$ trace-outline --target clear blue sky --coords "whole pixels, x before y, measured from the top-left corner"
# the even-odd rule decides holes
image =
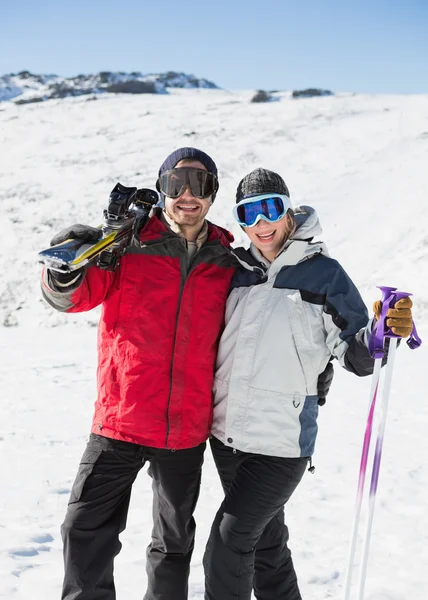
[[[28,70],[37,73],[53,73],[69,76],[103,70],[157,72],[176,70],[207,78],[228,89],[292,89],[313,86],[340,91],[399,93],[428,92],[428,0],[210,0],[175,0],[70,0],[0,0],[0,74]]]

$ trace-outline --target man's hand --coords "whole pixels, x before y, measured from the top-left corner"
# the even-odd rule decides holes
[[[413,305],[412,301],[409,297],[405,297],[396,302],[393,308],[388,309],[386,321],[386,326],[390,328],[393,333],[403,338],[407,338],[411,334],[413,327],[412,311],[411,309]],[[380,318],[382,307],[382,302],[379,300],[374,303],[373,308],[376,320]]]
[[[64,229],[54,236],[49,244],[52,246],[59,244],[69,239],[79,239],[85,242],[94,242],[98,240],[102,235],[101,229],[86,225],[79,224],[75,224]]]
[[[328,362],[328,363],[324,371],[319,375],[317,384],[318,392],[318,404],[321,406],[325,404],[327,394],[328,394],[334,375],[334,370],[332,362]]]
[[[69,239],[77,239],[83,242],[96,242],[102,235],[101,229],[90,226],[79,224],[75,224],[64,229],[54,236],[50,243],[50,247],[64,242]],[[80,283],[85,271],[84,266],[83,268],[75,271],[62,273],[57,271],[49,270],[49,274],[50,282],[55,284],[56,288],[60,289],[65,288],[67,292],[69,288],[72,289]]]

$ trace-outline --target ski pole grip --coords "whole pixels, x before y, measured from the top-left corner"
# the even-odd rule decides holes
[[[385,338],[398,338],[402,337],[393,333],[391,329],[386,325],[387,313],[390,308],[393,308],[398,300],[412,295],[411,293],[398,291],[396,288],[385,286],[378,286],[382,293],[382,310],[378,320],[374,327],[369,340],[369,351],[372,358],[379,358],[383,357],[385,353],[384,346],[384,342]],[[414,321],[411,334],[406,342],[411,349],[416,349],[421,345],[422,341],[418,335]]]

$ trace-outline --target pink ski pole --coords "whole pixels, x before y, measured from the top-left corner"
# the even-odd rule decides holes
[[[390,338],[381,409],[381,416],[373,464],[369,501],[369,513],[363,547],[363,553],[359,584],[358,600],[363,600],[371,532],[379,473],[389,397],[392,378],[392,373],[398,336],[393,333],[386,325],[387,312],[399,299],[410,296],[412,294],[397,291],[397,288],[382,286],[382,309],[380,317],[373,330],[369,342],[369,353],[375,361],[370,396],[369,412],[364,439],[360,467],[357,496],[353,521],[345,587],[345,600],[349,600],[357,541],[369,451],[382,361],[385,354],[384,341],[386,337]],[[421,342],[413,322],[413,329],[410,337],[406,342],[411,349],[419,347]]]

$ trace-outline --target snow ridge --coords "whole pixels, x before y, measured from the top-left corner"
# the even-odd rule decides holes
[[[0,78],[0,101],[14,101],[18,104],[24,104],[44,101],[51,99],[94,94],[109,93],[121,93],[140,94],[145,93],[164,94],[168,93],[168,88],[201,88],[214,89],[218,88],[213,82],[184,73],[170,72],[158,74],[144,74],[140,72],[127,73],[106,71],[97,73],[67,78],[51,74],[33,74],[28,71],[22,71],[16,74],[6,74]]]

